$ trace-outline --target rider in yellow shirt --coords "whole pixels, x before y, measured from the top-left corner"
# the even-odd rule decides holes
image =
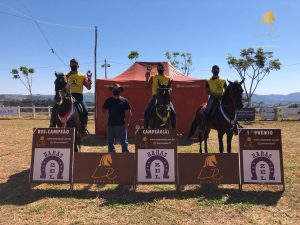
[[[71,71],[66,74],[65,74],[68,80],[68,82],[72,96],[76,99],[75,104],[75,105],[78,110],[80,114],[81,125],[82,131],[83,134],[87,134],[88,132],[86,128],[87,127],[88,117],[88,113],[86,105],[84,101],[83,100],[83,86],[85,86],[89,91],[91,88],[92,83],[90,78],[85,76],[83,73],[78,72],[79,65],[77,60],[75,59],[71,59],[70,61],[70,65]],[[50,124],[50,127],[55,127],[56,125],[56,116],[52,116]],[[54,106],[52,111],[54,115],[55,113],[56,115],[56,106]]]
[[[150,78],[150,75],[151,67],[148,67],[145,75],[146,79],[146,87],[148,88],[151,86],[152,97],[144,113],[145,117],[145,128],[147,128],[149,124],[149,120],[151,113],[152,110],[156,102],[156,97],[158,85],[159,82],[162,85],[168,85],[171,80],[170,77],[164,74],[164,67],[162,63],[158,63],[157,65],[157,69],[158,73]],[[170,113],[172,114],[171,119],[171,123],[173,128],[176,127],[176,113],[173,105],[171,101],[170,103],[171,111]]]
[[[206,88],[207,92],[210,97],[209,98],[205,112],[206,117],[208,120],[215,106],[222,98],[224,91],[225,90],[227,86],[226,82],[223,78],[219,77],[220,68],[216,65],[213,65],[211,73],[212,71],[213,76],[207,80],[206,84]]]

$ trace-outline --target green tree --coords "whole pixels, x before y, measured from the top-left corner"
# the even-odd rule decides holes
[[[167,51],[165,54],[165,56],[173,66],[177,69],[179,69],[179,62],[178,57],[180,54],[180,52],[175,52],[171,53]]]
[[[175,68],[179,70],[184,74],[188,76],[189,76],[192,71],[193,71],[192,64],[192,55],[193,54],[189,53],[173,52],[171,53],[167,51],[165,54],[165,56],[168,60]]]
[[[132,62],[132,63],[136,61],[136,60],[139,56],[139,53],[136,51],[131,51],[129,55],[128,56],[128,60],[129,58]]]
[[[256,50],[252,48],[242,49],[240,52],[240,58],[237,58],[231,55],[227,57],[227,62],[231,68],[235,69],[239,75],[241,79],[245,79],[249,78],[250,80],[246,86],[246,82],[243,83],[246,96],[247,106],[251,108],[252,102],[252,97],[255,92],[257,88],[259,83],[273,70],[280,70],[281,64],[279,59],[273,59],[273,52],[265,52],[261,47]]]
[[[32,84],[33,77],[32,77],[35,72],[34,68],[28,68],[25,66],[20,66],[19,70],[15,68],[12,69],[11,73],[13,77],[13,79],[18,79],[28,91],[30,96],[32,107],[33,105],[32,86],[33,82]],[[23,79],[22,77],[23,75]]]

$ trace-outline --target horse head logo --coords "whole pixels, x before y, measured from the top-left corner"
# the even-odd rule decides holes
[[[110,154],[109,154],[102,156],[100,160],[100,162],[98,166],[108,166],[108,167],[112,166],[112,158]]]
[[[197,179],[202,180],[206,180],[217,181],[223,178],[224,177],[219,175],[220,173],[219,169],[217,167],[218,161],[217,163],[216,155],[209,155],[205,160],[204,164],[201,169],[200,173],[198,174]]]
[[[103,155],[100,160],[99,163],[91,177],[94,179],[103,179],[105,178],[109,180],[114,180],[117,176],[114,174],[115,170],[112,166],[112,158],[111,154],[105,154],[107,155]]]
[[[215,155],[210,155],[212,156],[208,156],[205,160],[205,163],[203,167],[216,167],[217,162],[216,157]]]

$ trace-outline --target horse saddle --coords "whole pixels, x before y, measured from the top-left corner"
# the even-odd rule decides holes
[[[200,115],[203,116],[205,116],[209,118],[212,118],[220,104],[220,102],[219,101],[215,101],[215,103],[214,101],[210,107],[206,102],[203,106],[200,111]]]

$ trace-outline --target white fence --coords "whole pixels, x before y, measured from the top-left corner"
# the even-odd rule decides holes
[[[23,107],[17,106],[17,114],[18,118],[21,118],[21,115],[26,113],[27,114],[29,113],[33,115],[33,118],[35,118],[37,114],[40,114],[47,115],[50,119],[52,108],[51,106],[45,107],[29,106],[31,107]],[[93,115],[94,113],[94,108],[93,106],[89,106],[87,107],[89,115]],[[12,107],[1,107],[1,109],[10,108]]]

